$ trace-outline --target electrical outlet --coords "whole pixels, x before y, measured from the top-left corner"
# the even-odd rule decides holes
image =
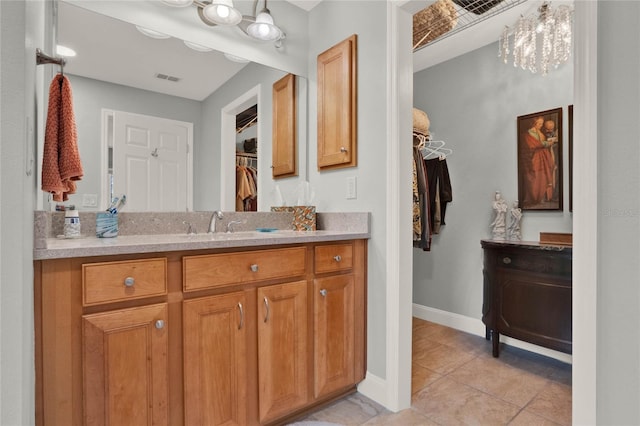
[[[346,197],[346,199],[356,199],[357,197],[357,183],[356,178],[357,177],[353,176],[347,178]]]
[[[85,207],[97,207],[97,194],[83,194],[82,201],[82,206]]]

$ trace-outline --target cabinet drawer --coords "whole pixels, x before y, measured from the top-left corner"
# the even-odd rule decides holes
[[[347,244],[325,245],[315,247],[314,268],[315,274],[348,270],[353,267],[353,246],[352,242]]]
[[[196,256],[187,256],[183,258],[184,291],[190,291],[236,284],[240,284],[269,279],[299,276],[305,274],[306,256],[306,247],[295,247],[293,248],[254,251],[238,253],[230,253]]]
[[[563,255],[559,252],[535,252],[531,251],[531,253],[520,254],[516,254],[508,252],[502,253],[497,253],[496,260],[496,267],[503,268],[509,270],[518,270],[536,273],[548,274],[556,276],[571,277],[571,258]]]
[[[166,276],[167,262],[165,258],[155,258],[138,260],[86,264],[82,265],[82,283],[83,305],[87,306],[112,302],[135,299],[166,294],[167,290],[167,281]]]

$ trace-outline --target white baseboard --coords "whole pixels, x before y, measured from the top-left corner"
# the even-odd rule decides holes
[[[374,375],[367,371],[366,374],[365,379],[357,385],[358,392],[370,399],[385,407],[387,406],[387,387],[386,380]]]
[[[421,319],[439,324],[465,332],[483,337],[485,336],[485,326],[481,319],[471,318],[458,314],[416,304],[413,304],[413,316]],[[572,363],[572,355],[564,353],[532,344],[506,336],[500,335],[500,342],[505,344],[555,359],[570,364]]]

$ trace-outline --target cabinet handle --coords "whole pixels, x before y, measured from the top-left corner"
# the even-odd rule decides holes
[[[155,323],[155,325],[156,329],[160,329],[159,330],[164,328],[165,324],[164,320],[157,320]]]
[[[327,294],[327,290],[325,289],[321,289],[320,291],[320,295],[324,297],[326,297]]]
[[[135,283],[135,281],[133,277],[126,277],[124,281],[124,285],[128,287],[132,287]]]
[[[252,264],[250,267],[251,271],[254,272],[258,272],[259,267],[258,266],[257,264]]]
[[[240,316],[240,322],[238,328],[238,329],[242,329],[244,324],[244,312],[242,303],[238,303],[238,305]]]
[[[264,323],[267,323],[269,319],[270,314],[270,310],[268,300],[266,296],[265,296],[263,300],[263,301],[265,308],[265,312]]]
[[[511,263],[511,259],[508,257],[504,257],[503,259],[503,263],[505,264],[509,264]]]
[[[341,147],[340,150],[341,153],[346,153],[348,151],[345,147]]]

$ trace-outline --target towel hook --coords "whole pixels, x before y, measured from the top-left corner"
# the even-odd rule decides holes
[[[44,53],[41,49],[37,48],[36,51],[36,65],[49,64],[55,64],[60,66],[60,71],[63,76],[64,74],[64,67],[67,61],[63,58],[58,58],[50,56]]]

